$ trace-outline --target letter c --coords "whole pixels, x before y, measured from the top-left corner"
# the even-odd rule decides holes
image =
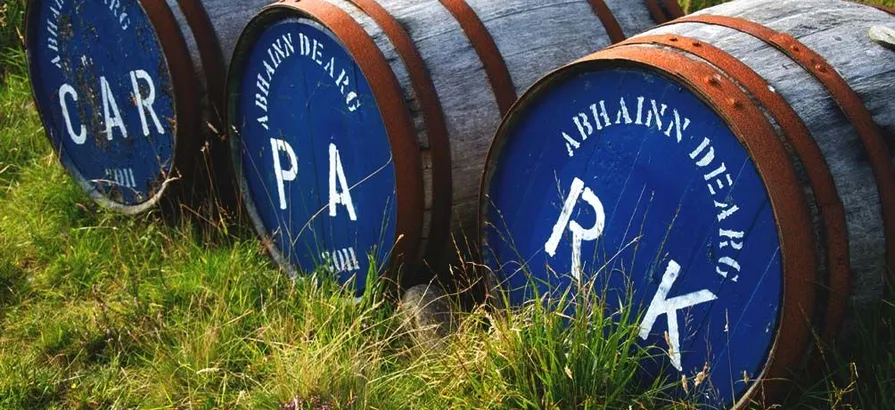
[[[79,133],[76,134],[73,126],[66,102],[66,96],[71,96],[71,98],[75,103],[79,100],[75,89],[71,86],[67,84],[63,84],[59,90],[59,99],[67,130],[72,140],[78,145],[83,145],[86,141],[86,130],[85,125],[81,124]]]

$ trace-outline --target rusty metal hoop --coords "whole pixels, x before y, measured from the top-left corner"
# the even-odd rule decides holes
[[[489,152],[480,188],[479,231],[480,242],[486,247],[485,217],[488,204],[487,193],[501,150],[507,145],[507,130],[514,125],[514,113],[521,112],[541,93],[553,83],[593,68],[629,66],[656,71],[676,80],[699,96],[720,115],[731,128],[754,160],[768,193],[775,215],[787,215],[786,219],[777,217],[784,276],[783,306],[777,327],[778,333],[770,350],[762,373],[756,378],[757,382],[737,401],[735,408],[746,407],[752,398],[764,392],[775,394],[774,386],[765,386],[767,380],[775,380],[789,376],[789,370],[800,364],[802,354],[810,340],[810,327],[805,317],[811,317],[814,310],[815,294],[813,286],[816,262],[814,257],[813,232],[806,199],[789,156],[770,123],[757,107],[746,103],[749,99],[740,88],[709,64],[692,60],[676,53],[659,49],[626,45],[608,49],[581,59],[542,78],[515,105],[499,129]]]
[[[886,258],[890,281],[895,282],[895,169],[889,157],[889,148],[871,114],[863,104],[859,96],[850,86],[822,56],[793,37],[748,20],[732,17],[706,15],[702,16],[688,16],[677,20],[669,24],[686,23],[699,23],[726,27],[747,34],[760,40],[780,51],[797,63],[821,84],[828,92],[833,100],[853,127],[864,146],[877,183],[877,187],[880,199],[886,242]]]
[[[404,103],[402,88],[381,51],[363,27],[346,12],[323,0],[296,0],[278,2],[267,7],[249,23],[239,40],[238,45],[251,40],[268,22],[285,15],[291,14],[312,20],[330,30],[359,64],[361,71],[368,81],[382,117],[391,146],[397,179],[397,200],[396,243],[391,255],[389,272],[395,277],[401,271],[412,271],[418,267],[419,246],[422,233],[422,211],[424,207],[422,165],[418,141],[410,112]],[[239,135],[230,137],[233,162],[246,210],[267,249],[278,264],[292,274],[294,269],[289,261],[275,246],[272,239],[264,230],[264,225],[248,194],[248,184],[241,165]],[[244,51],[237,47],[230,73],[238,73],[244,71]],[[238,87],[232,80],[238,76],[231,75],[227,85],[228,95],[232,96]],[[227,125],[231,122],[234,114],[231,106],[227,113]]]
[[[715,66],[750,93],[777,123],[802,164],[810,183],[823,225],[823,235],[815,240],[823,243],[826,253],[825,258],[829,267],[827,283],[829,291],[825,309],[825,321],[821,331],[822,339],[831,344],[840,330],[846,314],[851,285],[848,239],[844,208],[825,158],[808,128],[795,111],[780,94],[773,91],[764,79],[744,63],[715,46],[692,38],[669,34],[647,36],[630,39],[620,45],[658,45],[683,51],[696,56]]]

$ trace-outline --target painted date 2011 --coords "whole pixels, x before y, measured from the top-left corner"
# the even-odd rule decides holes
[[[360,270],[360,263],[353,248],[349,247],[349,248],[332,251],[324,251],[321,255],[324,264],[335,273],[352,272]]]
[[[132,168],[122,168],[120,169],[106,169],[105,172],[106,180],[121,186],[129,188],[135,188],[137,186]]]

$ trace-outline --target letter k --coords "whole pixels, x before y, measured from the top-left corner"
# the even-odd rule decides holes
[[[663,314],[667,316],[669,350],[668,352],[672,365],[679,371],[683,371],[681,359],[679,330],[677,314],[678,310],[715,300],[717,296],[708,290],[704,290],[668,299],[666,298],[679,275],[681,268],[679,264],[671,259],[663,276],[662,281],[650,305],[640,326],[639,338],[646,340],[659,316]]]

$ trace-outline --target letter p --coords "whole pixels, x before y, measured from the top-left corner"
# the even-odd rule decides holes
[[[279,197],[280,210],[285,210],[288,208],[286,199],[284,183],[294,181],[298,174],[298,165],[297,157],[292,147],[286,141],[278,139],[271,138],[271,144],[273,159],[273,163],[274,173],[276,178]],[[283,168],[281,161],[280,151],[286,152],[289,162],[289,166],[288,170]]]

